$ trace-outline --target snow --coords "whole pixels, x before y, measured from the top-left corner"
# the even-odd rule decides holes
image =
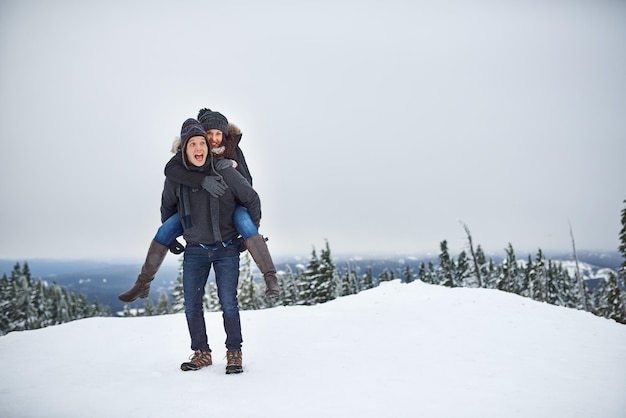
[[[241,313],[244,339],[244,374],[225,375],[224,336],[220,313],[206,313],[209,340],[213,350],[214,366],[194,372],[182,372],[178,367],[191,353],[184,314],[134,318],[92,318],[38,330],[11,333],[0,338],[0,417],[171,417],[175,416],[284,417],[496,417],[500,418],[581,417],[623,418],[626,405],[626,326],[583,312],[536,302],[519,296],[488,289],[448,288],[416,282],[407,285],[394,280],[367,291],[320,305],[284,307]]]

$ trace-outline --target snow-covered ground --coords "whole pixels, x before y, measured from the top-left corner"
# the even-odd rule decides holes
[[[206,313],[209,338],[214,354],[214,366],[195,372],[182,372],[178,367],[191,353],[184,314],[139,318],[93,318],[33,331],[14,332],[0,338],[0,417],[180,417],[191,416],[224,417],[392,417],[623,418],[626,410],[626,326],[583,312],[550,305],[494,290],[440,287],[416,282],[404,285],[395,280],[360,294],[309,307],[282,307],[259,311],[242,311],[245,373],[238,375],[224,375],[224,335],[220,313]]]

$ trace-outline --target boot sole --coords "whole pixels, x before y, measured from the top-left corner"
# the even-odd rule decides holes
[[[243,368],[240,366],[227,366],[226,370],[226,374],[238,374],[243,372]]]
[[[186,362],[188,363],[182,363],[180,367],[182,371],[196,371],[202,368],[210,366],[211,365],[203,366],[199,366],[195,364]]]

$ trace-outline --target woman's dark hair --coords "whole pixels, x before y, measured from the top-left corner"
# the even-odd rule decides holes
[[[225,158],[234,160],[236,155],[237,142],[234,133],[230,133],[224,136],[222,144],[225,148],[225,152],[221,155]]]

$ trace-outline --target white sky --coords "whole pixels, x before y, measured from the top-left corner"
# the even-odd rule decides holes
[[[0,338],[0,415],[4,417],[96,418],[181,417],[193,415],[245,417],[345,417],[554,418],[623,418],[625,408],[626,326],[588,313],[542,303],[511,294],[487,289],[449,288],[417,282],[402,284],[395,280],[361,293],[316,306],[285,307],[242,312],[243,354],[244,374],[225,376],[225,338],[220,311],[205,314],[214,365],[195,372],[181,372],[179,366],[192,353],[184,314],[142,318],[92,318],[32,331],[14,332]]]
[[[444,238],[454,253],[465,247],[465,234],[459,220],[470,226],[475,242],[490,252],[501,251],[510,241],[518,251],[570,250],[569,221],[579,249],[617,250],[626,179],[626,3],[611,0],[543,1],[356,2],[150,1],[63,1],[1,0],[0,11],[0,258],[142,257],[158,226],[164,164],[170,157],[169,148],[183,121],[205,106],[222,112],[244,132],[242,145],[263,204],[262,233],[269,236],[273,253],[309,255],[312,247],[321,248],[327,238],[333,252],[343,254],[437,252]]]

